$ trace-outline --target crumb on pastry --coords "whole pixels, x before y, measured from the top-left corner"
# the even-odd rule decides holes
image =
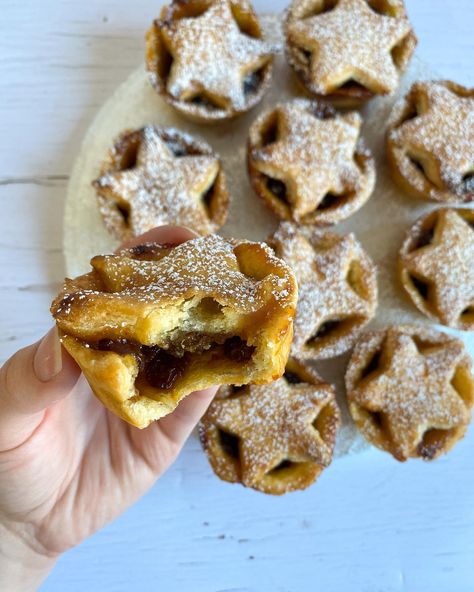
[[[279,377],[283,372],[292,339],[292,324],[297,298],[297,285],[290,268],[264,244],[229,240],[211,235],[191,240],[174,247],[151,244],[121,251],[117,254],[93,257],[92,262],[93,272],[65,282],[64,291],[53,301],[52,312],[62,336],[63,345],[80,365],[94,392],[108,408],[136,426],[143,427],[174,409],[180,400],[191,392],[218,384],[236,384],[268,382]]]

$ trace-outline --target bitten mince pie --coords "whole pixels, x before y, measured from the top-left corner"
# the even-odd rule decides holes
[[[117,254],[94,257],[91,261],[92,272],[74,279],[67,279],[62,292],[52,304],[52,312],[60,331],[63,345],[80,366],[96,396],[112,411],[140,429],[174,410],[180,400],[193,391],[219,384],[265,383],[280,377],[284,370],[290,348],[297,295],[296,281],[289,267],[275,256],[265,244],[228,240],[213,235],[192,239],[178,246],[148,244],[121,251]]]
[[[375,182],[375,167],[373,158],[360,137],[362,119],[358,113],[337,114],[331,106],[321,102],[298,99],[281,104],[259,116],[250,128],[248,148],[248,165],[251,182],[255,191],[280,218],[293,220],[301,224],[330,225],[348,217],[363,205],[371,195]]]
[[[287,58],[300,80],[309,92],[319,97],[326,97],[335,104],[343,107],[359,105],[376,95],[392,94],[399,85],[400,75],[406,70],[417,43],[402,0],[293,0],[288,12],[285,25]]]
[[[462,438],[471,420],[471,411],[474,400],[474,378],[471,372],[471,361],[461,341],[445,334],[424,328],[411,326],[394,326],[382,331],[366,333],[356,345],[346,373],[347,394],[350,412],[358,428],[369,442],[393,455],[399,461],[415,458],[431,460],[448,451]]]
[[[188,117],[203,122],[212,122],[234,117],[250,109],[258,103],[269,86],[272,72],[273,50],[267,42],[262,39],[262,33],[258,19],[250,3],[246,0],[175,0],[163,8],[159,19],[155,20],[147,35],[146,66],[151,83],[167,102]]]
[[[290,491],[304,489],[313,483],[332,459],[336,435],[341,421],[333,387],[323,382],[313,369],[290,358],[282,378],[271,384],[255,386],[234,387],[230,386],[222,387],[199,425],[201,441],[214,471],[221,480],[239,483],[268,494],[280,495]]]
[[[415,197],[435,200],[442,202],[470,202],[474,200],[474,89],[469,89],[449,81],[434,81],[432,82],[416,82],[406,97],[396,104],[389,119],[387,134],[387,154],[393,177],[403,190]]]
[[[301,359],[319,359],[332,357],[343,353],[352,346],[362,329],[375,314],[377,303],[377,291],[376,268],[354,235],[341,236],[334,233],[305,229],[300,230],[290,223],[281,223],[279,230],[267,241],[278,257],[286,261],[294,271],[299,287],[299,296],[294,324],[294,337],[291,354]]]
[[[137,130],[126,130],[116,139],[107,159],[102,166],[100,176],[93,183],[98,195],[99,206],[106,228],[121,241],[141,234],[154,227],[166,224],[183,225],[193,229],[200,234],[208,234],[217,230],[226,220],[229,201],[225,177],[220,160],[208,144],[176,129],[146,126]]]
[[[409,231],[401,249],[399,263],[402,284],[417,307],[429,317],[453,328],[464,330],[474,330],[474,211],[466,209],[439,209],[420,218]]]

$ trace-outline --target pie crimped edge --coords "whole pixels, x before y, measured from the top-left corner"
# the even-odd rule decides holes
[[[51,309],[59,329],[63,345],[80,366],[97,397],[112,411],[133,425],[142,428],[175,409],[180,400],[192,392],[218,384],[266,383],[276,379],[283,373],[292,340],[292,322],[296,306],[297,288],[292,271],[263,244],[246,241],[231,241],[210,235],[171,247],[151,244],[123,250],[116,255],[95,257],[92,261],[93,271],[66,282],[63,290],[54,301]],[[137,358],[132,354],[98,350],[92,346],[103,339],[122,340],[147,347],[157,345],[166,350],[178,346],[184,355],[189,352],[184,371],[168,389],[157,389],[144,379]],[[243,284],[238,291],[231,284],[216,286],[212,271],[206,276],[212,249],[206,249],[206,243],[223,251],[221,259],[214,258],[214,264],[220,266],[226,275],[226,259],[234,271],[231,279],[242,276]],[[250,357],[243,360],[229,358],[225,352],[226,342],[236,336],[251,349]],[[158,277],[158,284],[151,284],[146,271],[149,261],[162,261],[161,269],[170,277]],[[210,327],[208,340],[212,345],[195,350],[184,341],[196,335],[206,337],[206,326]],[[188,268],[183,277],[173,265],[179,252]],[[184,317],[191,320],[190,334],[177,332],[176,341],[172,330],[181,329]],[[196,252],[202,254],[202,284],[196,278]],[[242,300],[253,285],[253,294]]]
[[[155,126],[145,126],[139,129],[128,129],[123,131],[114,139],[113,144],[101,165],[98,178],[92,182],[96,190],[100,213],[106,227],[111,234],[121,241],[129,240],[134,234],[126,221],[115,200],[101,187],[100,180],[104,175],[129,169],[130,163],[134,161],[145,129],[152,128],[154,133],[170,148],[175,147],[182,151],[184,156],[207,156],[216,158],[218,162],[218,172],[210,188],[212,194],[206,209],[208,216],[208,221],[197,220],[192,225],[193,229],[200,234],[206,234],[217,231],[225,222],[227,215],[230,199],[221,160],[208,143],[201,139],[174,128],[167,128]],[[171,223],[165,213],[161,223]]]
[[[290,357],[285,368],[285,374],[276,382],[265,386],[269,393],[278,396],[278,387],[281,382],[288,384],[285,376],[289,373],[297,377],[299,382],[314,387],[314,395],[326,401],[314,421],[320,436],[328,448],[330,456],[323,464],[309,460],[292,463],[278,471],[272,470],[266,472],[255,480],[247,480],[239,453],[235,450],[236,444],[235,439],[230,446],[222,441],[221,430],[214,412],[223,399],[247,396],[253,387],[249,385],[236,390],[231,386],[221,387],[215,399],[199,424],[199,434],[202,446],[214,471],[219,478],[230,483],[239,483],[267,494],[280,495],[293,491],[305,489],[314,483],[331,461],[336,439],[337,431],[340,425],[340,412],[335,397],[335,391],[333,386],[324,382],[314,369],[309,365]],[[288,462],[284,458],[283,463]]]

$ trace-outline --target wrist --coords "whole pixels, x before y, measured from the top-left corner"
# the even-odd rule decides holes
[[[15,592],[30,592],[38,589],[40,585],[46,578],[56,562],[58,557],[42,553],[20,535],[0,521],[0,590],[15,590]]]

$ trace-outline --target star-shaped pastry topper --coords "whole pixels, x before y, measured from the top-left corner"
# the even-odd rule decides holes
[[[387,432],[390,443],[390,452],[399,460],[405,460],[412,456],[423,456],[417,449],[421,444],[425,433],[429,430],[449,430],[469,424],[471,411],[451,383],[456,368],[465,356],[462,342],[453,339],[430,345],[420,351],[413,336],[391,327],[387,332],[382,348],[379,369],[360,381],[349,395],[349,404],[355,404],[373,413],[378,413],[383,427]]]
[[[449,82],[423,82],[414,84],[407,99],[414,101],[416,115],[389,131],[389,142],[400,149],[406,155],[421,163],[423,171],[412,168],[411,173],[416,184],[416,177],[422,175],[420,189],[423,189],[427,177],[429,185],[426,191],[432,198],[444,201],[474,200],[474,91],[461,93],[461,87]],[[442,194],[446,191],[455,195],[450,199]]]
[[[427,283],[430,287],[427,303],[423,306],[423,310],[446,325],[462,329],[472,329],[474,325],[474,226],[469,224],[468,219],[464,219],[462,210],[441,209],[435,213],[436,219],[433,236],[430,243],[415,250],[402,249],[401,258],[402,269]],[[471,321],[464,321],[463,314],[467,316],[469,309]],[[410,235],[407,246],[413,242]],[[414,233],[414,241],[418,233]]]
[[[111,200],[127,213],[127,225],[132,235],[139,235],[154,227],[166,224],[176,224],[195,228],[202,232],[211,232],[215,229],[203,198],[214,183],[220,170],[219,159],[213,155],[190,155],[176,156],[166,142],[162,140],[157,129],[148,125],[143,129],[135,164],[132,168],[106,172],[93,183],[100,195]]]
[[[355,162],[354,155],[361,149],[358,145],[362,119],[359,114],[354,112],[330,117],[318,117],[310,111],[311,101],[297,100],[278,106],[276,110],[278,119],[277,140],[261,148],[252,149],[250,156],[252,165],[262,173],[286,184],[287,196],[294,218],[300,220],[317,209],[327,195],[343,195],[364,190],[365,195],[371,195],[375,176],[369,171],[362,171]],[[351,207],[350,200],[341,207]]]
[[[189,101],[196,97],[208,99],[212,104],[223,109],[231,108],[238,110],[245,110],[249,99],[245,91],[245,78],[261,69],[271,58],[272,51],[267,43],[244,33],[240,29],[232,12],[229,0],[214,0],[206,11],[199,16],[183,18],[165,23],[162,29],[162,34],[168,50],[172,56],[173,60],[167,83],[167,91],[178,100]]]
[[[339,0],[335,8],[327,12],[288,22],[289,41],[311,53],[310,63],[311,87],[318,94],[329,94],[350,80],[354,80],[375,93],[391,93],[397,88],[399,81],[399,73],[392,57],[392,51],[411,31],[410,23],[404,15],[396,17],[379,14],[371,9],[366,0]]]
[[[226,240],[216,234],[194,239],[173,247],[151,244],[123,250],[115,254],[95,256],[91,261],[93,272],[77,279],[66,280],[63,291],[54,301],[52,311],[61,329],[84,340],[100,338],[122,338],[145,344],[154,344],[158,333],[168,334],[171,330],[161,328],[178,326],[184,313],[179,311],[184,302],[189,302],[188,317],[192,317],[192,308],[206,297],[233,311],[234,315],[250,315],[266,305],[266,318],[273,318],[273,328],[278,322],[276,312],[281,312],[280,318],[288,325],[292,319],[296,302],[296,282],[290,269],[284,262],[276,258],[270,248],[262,243]],[[258,269],[258,279],[253,274],[255,265]],[[278,338],[284,342],[283,332]],[[202,318],[206,315],[204,306]]]
[[[296,316],[294,322],[294,337],[292,349],[293,355],[300,358],[326,358],[341,354],[351,346],[363,327],[374,315],[377,302],[376,268],[353,235],[342,236],[332,233],[316,231],[308,236],[291,224],[286,222],[281,224],[277,231],[269,241],[278,256],[282,257],[292,268],[297,279],[299,293]]]
[[[331,463],[335,433],[339,423],[339,416],[334,400],[333,388],[322,382],[317,386],[310,384],[289,384],[285,377],[267,385],[252,385],[244,388],[238,394],[225,398],[216,398],[211,405],[204,420],[215,425],[221,430],[239,438],[240,479],[244,485],[261,489],[265,488],[264,481],[270,472],[284,462],[302,463],[309,462],[325,467]],[[320,413],[328,405],[332,405],[333,422],[330,437],[325,439],[313,424]]]

